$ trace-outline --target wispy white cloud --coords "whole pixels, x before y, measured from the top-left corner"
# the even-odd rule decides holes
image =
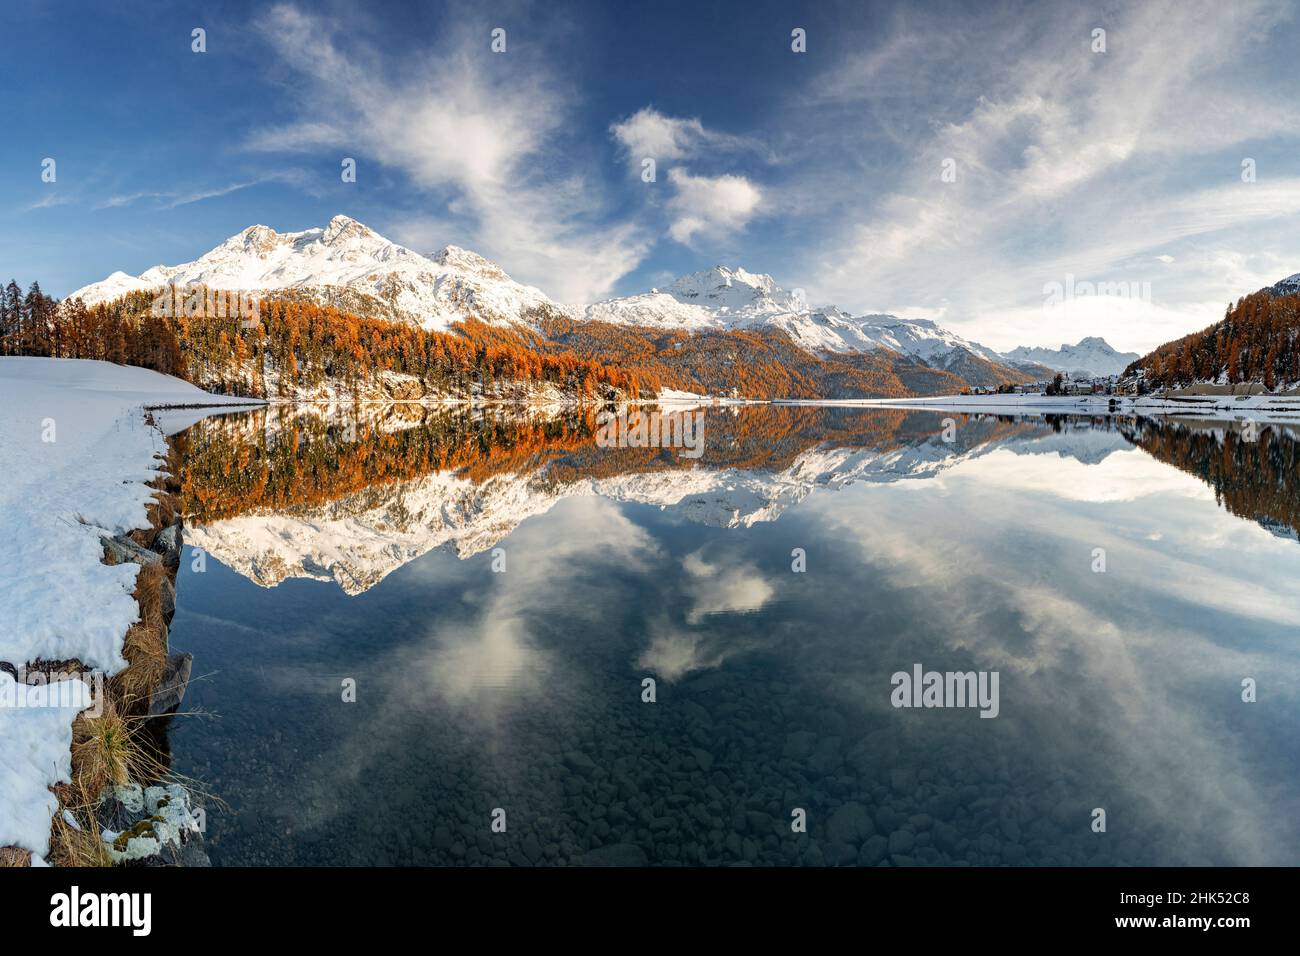
[[[693,597],[693,604],[687,616],[688,623],[698,624],[709,615],[726,612],[759,610],[774,594],[775,590],[755,567],[749,564],[727,565],[706,560],[700,552],[689,554],[682,562],[684,570],[691,576],[690,591]]]
[[[637,169],[644,158],[654,159],[658,163],[692,158],[704,153],[762,152],[762,147],[757,140],[705,128],[700,119],[668,116],[647,105],[626,118],[611,125],[610,132]]]
[[[302,118],[291,126],[255,132],[246,145],[255,150],[297,150],[333,146],[405,172],[418,189],[447,204],[434,218],[456,217],[472,234],[445,238],[473,246],[504,263],[519,278],[542,285],[561,300],[596,298],[639,262],[650,242],[646,232],[637,222],[608,222],[605,201],[595,176],[585,173],[581,161],[565,162],[562,145],[572,104],[548,66],[515,49],[498,56],[468,26],[450,31],[436,48],[397,72],[381,69],[381,52],[351,35],[347,24],[283,3],[272,8],[258,22],[261,35],[292,74]]]
[[[762,200],[762,192],[745,177],[736,175],[694,176],[684,166],[669,170],[669,180],[675,191],[668,205],[674,217],[668,232],[672,238],[683,243],[690,243],[697,234],[708,236],[721,236],[743,228],[755,214]]]
[[[686,574],[683,592],[690,604],[685,611],[685,627],[663,615],[650,623],[650,641],[638,658],[637,665],[667,680],[674,680],[690,672],[719,666],[725,660],[753,648],[760,640],[728,631],[717,632],[707,627],[708,619],[715,614],[755,612],[761,609],[776,595],[776,589],[753,564],[741,561],[709,561],[698,551],[686,556],[681,563]]]
[[[716,166],[739,154],[761,154],[765,151],[758,140],[706,128],[699,118],[673,117],[647,105],[626,118],[611,124],[610,131],[635,173],[643,173],[646,160],[654,161],[656,177],[666,178],[669,188],[666,206],[670,216],[667,231],[669,237],[684,244],[691,244],[698,239],[721,239],[741,230],[755,214],[763,200],[763,191],[748,176],[733,172],[710,175],[692,173],[685,165],[666,165],[696,159]]]
[[[250,188],[274,182],[297,184],[303,179],[297,170],[281,170],[246,180],[219,186],[201,187],[180,191],[159,191],[149,190],[113,195],[95,204],[94,210],[126,207],[142,201],[154,200],[162,209],[172,209],[215,198],[221,197]]]
[[[246,149],[263,152],[284,152],[294,150],[307,150],[338,145],[346,139],[344,132],[329,122],[302,121],[279,126],[262,128],[253,132],[243,144]]]
[[[665,116],[651,107],[645,107],[629,117],[611,125],[611,132],[633,162],[638,163],[644,158],[651,158],[657,162],[681,159],[691,154],[708,136],[699,119],[682,119]]]
[[[251,180],[208,189],[201,189],[175,196],[166,204],[166,208],[174,208],[199,202],[209,199],[216,198],[269,182],[283,180],[282,176],[272,175]]]
[[[948,323],[995,346],[1005,316],[1040,306],[1042,285],[1070,273],[1096,280],[1151,280],[1166,321],[1160,328],[1112,323],[1104,332],[1122,347],[1154,343],[1171,328],[1184,332],[1218,317],[1199,312],[1206,302],[1223,302],[1250,289],[1230,288],[1211,266],[1180,270],[1176,285],[1162,268],[1196,244],[1201,255],[1210,240],[1282,238],[1270,223],[1295,212],[1295,183],[1276,165],[1255,184],[1240,182],[1240,160],[1261,143],[1295,140],[1300,111],[1287,87],[1251,69],[1251,55],[1291,13],[1289,5],[1261,0],[1226,7],[1200,0],[1188,3],[1154,2],[1108,11],[1054,11],[1051,31],[1015,6],[953,22],[910,13],[893,21],[893,37],[865,55],[835,64],[819,87],[804,94],[810,117],[809,156],[826,140],[814,127],[830,109],[872,110],[874,146],[889,139],[905,160],[857,196],[843,176],[818,177],[819,166],[798,186],[820,197],[807,201],[829,211],[837,200],[845,211],[808,262],[813,295],[855,309],[943,308]],[[898,101],[936,119],[928,124],[895,117]],[[1094,54],[1089,45],[1093,27],[1107,28],[1107,52]],[[955,182],[942,179],[945,160],[953,162]],[[1300,242],[1289,238],[1284,247],[1300,256]]]
[[[137,202],[148,199],[161,199],[166,198],[171,194],[155,191],[142,191],[133,193],[113,195],[95,204],[94,209],[98,210],[112,208],[118,208],[131,205]]]
[[[75,201],[74,197],[65,192],[55,191],[51,191],[40,199],[26,206],[26,211],[32,211],[40,209],[51,208],[66,205]]]

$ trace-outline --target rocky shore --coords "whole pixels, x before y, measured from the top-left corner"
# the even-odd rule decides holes
[[[176,578],[183,550],[183,523],[179,508],[180,475],[183,465],[182,438],[168,438],[168,459],[154,484],[157,490],[155,504],[149,508],[150,526],[125,535],[101,536],[105,564],[138,563],[137,592],[141,620],[127,634],[124,652],[130,666],[107,683],[109,706],[128,721],[132,747],[142,751],[135,762],[127,760],[126,775],[110,774],[93,803],[80,809],[90,834],[98,829],[109,863],[120,865],[210,865],[203,847],[203,811],[190,791],[181,784],[167,781],[167,767],[157,752],[169,719],[182,706],[192,669],[192,654],[172,651],[168,640],[176,606]],[[75,808],[63,806],[62,822],[57,817],[52,835],[52,862],[59,863],[60,838],[77,816]],[[90,772],[94,757],[78,760],[76,728],[74,724],[73,784]]]
[[[155,497],[148,507],[149,525],[126,534],[100,535],[104,565],[138,564],[134,595],[140,615],[124,637],[122,653],[129,665],[106,680],[80,660],[32,661],[19,668],[0,662],[0,669],[30,685],[77,676],[104,698],[76,718],[72,725],[71,780],[53,787],[60,806],[52,821],[48,862],[52,865],[208,865],[202,834],[203,809],[185,786],[167,780],[167,768],[159,746],[166,733],[168,720],[182,706],[192,667],[192,655],[169,649],[169,629],[176,607],[176,578],[183,547],[183,525],[178,509],[179,479],[182,457],[177,439],[167,439],[168,456],[154,483]],[[30,850],[0,846],[0,866],[28,866],[34,863]]]

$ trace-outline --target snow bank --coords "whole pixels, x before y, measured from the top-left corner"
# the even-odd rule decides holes
[[[164,436],[145,421],[144,408],[163,405],[236,404],[248,402],[208,394],[182,381],[147,370],[91,361],[32,358],[0,358],[0,459],[6,479],[0,487],[0,567],[5,568],[5,586],[0,592],[0,660],[19,665],[30,661],[75,659],[111,674],[126,666],[119,649],[125,632],[138,616],[132,593],[138,568],[135,564],[103,565],[100,534],[124,532],[147,525],[146,504],[154,493],[147,483],[156,478],[157,456],[166,455]]]
[[[657,398],[660,403],[706,403],[710,401],[710,397],[702,394],[670,388],[663,388],[658,394]]]
[[[100,535],[144,527],[158,460],[167,451],[162,433],[146,422],[146,407],[248,404],[248,400],[211,395],[177,379],[146,370],[83,360],[0,357],[0,565],[5,571],[0,596],[0,661],[19,667],[32,661],[78,661],[110,675],[127,666],[120,652],[125,631],[139,618],[133,594],[138,565],[104,566]],[[47,853],[51,817],[58,803],[48,787],[70,777],[71,721],[90,703],[88,687],[78,679],[42,687],[16,683],[10,673],[0,671],[0,846],[17,845],[43,858]]]
[[[55,783],[69,781],[71,772],[72,723],[78,713],[92,704],[90,689],[82,680],[66,680],[43,686],[29,686],[17,683],[7,672],[0,671],[0,846],[17,846],[41,857],[48,853],[51,821],[59,802],[49,788]]]

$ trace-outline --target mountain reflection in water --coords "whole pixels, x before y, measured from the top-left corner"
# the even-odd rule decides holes
[[[221,716],[175,723],[174,763],[230,806],[208,817],[214,863],[359,864],[611,863],[694,864],[1151,864],[1294,863],[1300,790],[1295,739],[1300,505],[1296,435],[1274,426],[1248,442],[1232,425],[1120,419],[974,417],[926,411],[762,406],[707,410],[701,458],[667,448],[599,448],[594,411],[554,415],[400,407],[352,418],[283,407],[200,422],[185,437],[186,544],[209,555],[205,572],[183,561],[172,644],[196,655],[188,707]],[[918,665],[938,671],[999,671],[1000,715],[988,721],[972,710],[891,708],[890,674]],[[1242,679],[1258,682],[1259,703],[1241,701]],[[791,832],[793,809],[807,811],[808,833]],[[1095,807],[1107,810],[1107,833],[1090,829]],[[490,830],[493,809],[506,810],[507,832]],[[341,702],[344,679],[356,680],[357,703]],[[645,677],[656,679],[657,701],[642,702]]]

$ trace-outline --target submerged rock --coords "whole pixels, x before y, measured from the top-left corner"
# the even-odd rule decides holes
[[[148,716],[155,717],[173,714],[178,710],[185,696],[192,669],[193,654],[186,652],[169,654],[166,670],[162,681],[151,697]]]
[[[857,847],[863,839],[874,834],[875,830],[873,822],[865,806],[857,803],[849,803],[841,806],[831,813],[826,828],[828,839],[834,843],[850,844]]]
[[[587,777],[596,771],[597,765],[584,753],[578,751],[574,751],[565,754],[563,759],[565,763],[570,769]]]

